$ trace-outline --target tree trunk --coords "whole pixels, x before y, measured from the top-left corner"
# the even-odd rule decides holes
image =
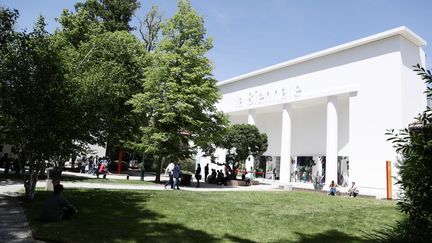
[[[31,168],[28,174],[25,175],[24,180],[25,193],[27,200],[32,201],[34,198],[36,185],[37,183],[37,179],[39,175],[39,171],[34,171],[33,168]]]
[[[156,175],[155,182],[160,182],[160,175],[163,169],[164,161],[165,161],[165,157],[159,158],[158,156],[157,161],[158,165],[157,163]]]
[[[233,177],[232,175],[233,179],[237,179],[238,170],[238,166],[234,165],[237,163],[233,163]]]

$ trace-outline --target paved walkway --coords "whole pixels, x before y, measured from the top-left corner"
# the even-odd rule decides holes
[[[27,219],[21,206],[18,198],[19,192],[23,187],[22,183],[16,184],[18,183],[8,180],[2,180],[0,183],[0,242],[34,242],[30,228],[28,224]]]

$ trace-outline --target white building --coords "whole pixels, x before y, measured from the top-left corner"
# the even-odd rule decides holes
[[[328,49],[226,80],[218,83],[219,89],[223,96],[218,107],[228,115],[232,123],[244,123],[255,124],[260,130],[268,135],[269,147],[257,165],[268,172],[275,166],[281,183],[311,182],[313,176],[319,175],[325,171],[325,183],[328,185],[332,179],[342,184],[355,180],[363,192],[368,191],[380,197],[386,195],[386,161],[396,162],[396,153],[385,135],[386,129],[397,129],[406,127],[418,113],[425,109],[427,102],[424,92],[425,84],[412,70],[412,66],[418,63],[425,67],[425,55],[422,48],[427,42],[404,26]],[[224,154],[219,154],[219,162],[224,162]],[[312,168],[306,165],[310,159],[314,161]],[[397,188],[393,187],[393,195],[397,194]],[[393,177],[397,170],[393,167]],[[254,166],[250,161],[247,167]]]

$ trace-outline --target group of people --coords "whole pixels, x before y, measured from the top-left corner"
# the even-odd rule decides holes
[[[173,189],[179,189],[179,182],[182,175],[181,173],[181,169],[180,165],[176,162],[172,162],[167,166],[165,170],[165,174],[169,176],[169,180],[164,184],[165,190],[169,185]],[[220,170],[211,169],[211,174],[209,174],[209,163],[204,168],[204,181],[208,183],[222,185],[226,185],[228,178],[224,173]],[[198,164],[194,174],[194,176],[197,182],[196,187],[200,187],[200,180],[202,180],[202,169],[200,164]]]
[[[359,194],[359,190],[355,182],[352,182],[352,184],[348,191],[348,195],[354,197],[355,197]],[[336,196],[334,195],[336,195],[338,191],[337,188],[338,186],[333,179],[329,186],[329,190],[328,195]]]
[[[220,170],[213,169],[210,171],[212,171],[210,175],[207,177],[206,181],[211,184],[226,185],[227,181],[228,181],[228,177],[226,177],[224,173]]]
[[[94,156],[90,156],[89,158],[84,157],[82,158],[80,164],[79,162],[80,173],[84,173],[88,174],[95,175],[99,178],[99,175],[103,175],[104,180],[105,179],[107,174],[109,174],[108,167],[109,159],[106,157],[98,158],[98,156],[92,157]]]
[[[180,185],[181,169],[181,168],[178,162],[172,162],[166,167],[165,171],[165,175],[166,173],[169,177],[169,181],[168,181],[164,184],[165,190],[169,184],[171,187],[171,189],[176,190],[174,189],[180,190],[179,183]]]

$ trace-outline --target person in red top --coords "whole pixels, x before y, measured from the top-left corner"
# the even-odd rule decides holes
[[[102,174],[103,175],[103,179],[106,179],[106,175],[108,171],[106,167],[106,164],[104,163],[100,163],[98,170],[97,178],[99,178],[99,174]]]

